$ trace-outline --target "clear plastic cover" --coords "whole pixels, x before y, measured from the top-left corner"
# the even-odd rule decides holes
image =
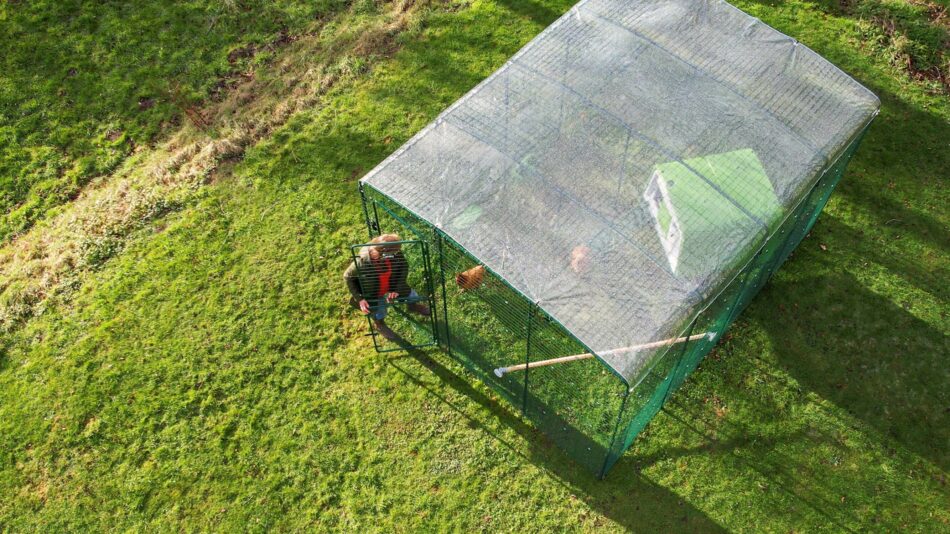
[[[630,384],[635,383],[664,348],[628,349],[680,336],[688,322],[729,282],[810,190],[822,173],[876,113],[880,102],[871,92],[807,48],[726,3],[712,0],[583,0],[362,180],[442,231],[562,325]]]

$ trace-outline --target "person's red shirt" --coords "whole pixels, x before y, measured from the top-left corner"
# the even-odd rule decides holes
[[[383,258],[386,265],[386,270],[380,272],[379,277],[379,284],[378,297],[384,297],[389,292],[390,280],[392,273],[392,266],[390,258]]]

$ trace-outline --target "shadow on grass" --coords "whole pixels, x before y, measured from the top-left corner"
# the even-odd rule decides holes
[[[845,202],[844,210],[855,210],[871,221],[854,226],[847,211],[841,216],[821,215],[813,232],[838,251],[831,257],[816,254],[813,247],[796,253],[798,261],[825,265],[809,278],[776,276],[759,299],[798,304],[795,312],[777,316],[759,316],[758,324],[769,333],[780,362],[800,383],[941,469],[950,470],[950,379],[945,370],[950,341],[947,334],[916,317],[911,311],[922,304],[914,300],[912,291],[903,290],[907,298],[885,298],[842,269],[842,265],[874,264],[902,283],[932,296],[935,302],[947,302],[950,296],[946,258],[950,256],[950,235],[933,210],[940,209],[939,180],[950,166],[950,153],[945,148],[945,140],[950,138],[950,124],[936,112],[915,107],[873,79],[857,79],[881,98],[881,114],[874,122],[834,194]],[[787,265],[782,270],[798,269],[805,266]]]
[[[811,252],[800,252],[800,261],[825,262],[823,274],[793,280],[780,276],[772,279],[762,298],[798,304],[798,311],[781,317],[759,315],[758,324],[769,333],[781,364],[801,383],[875,429],[946,471],[950,467],[950,380],[945,370],[950,344],[947,334],[915,317],[911,310],[920,305],[908,290],[906,300],[887,299],[841,269],[843,264],[873,263],[904,284],[931,295],[937,303],[950,299],[946,258],[950,256],[950,235],[934,211],[941,209],[941,195],[936,191],[950,166],[950,152],[945,149],[950,134],[950,123],[936,111],[924,109],[888,89],[879,79],[850,72],[881,99],[881,112],[870,128],[834,195],[845,201],[844,210],[853,209],[870,219],[869,224],[852,225],[846,212],[841,218],[822,214],[813,232],[838,245],[840,251],[829,259]],[[854,51],[834,46],[815,50],[847,70],[854,62]],[[853,18],[833,3],[821,2],[832,14]]]
[[[794,283],[771,282],[772,294],[787,302],[808,303],[791,322],[784,317],[766,317],[761,326],[772,336],[780,360],[801,383],[946,469],[947,463],[948,415],[941,400],[950,389],[944,378],[931,376],[940,367],[939,355],[946,352],[946,337],[891,302],[880,297],[846,276]],[[629,529],[649,527],[654,522],[665,522],[668,530],[721,531],[720,525],[676,495],[639,475],[639,469],[656,461],[657,457],[624,455],[604,481],[600,481],[550,444],[545,436],[448,367],[421,351],[407,353],[443,382],[485,408],[530,444],[527,455],[442,395],[426,376],[419,375],[395,356],[388,359],[394,367],[511,450],[545,470],[581,496],[587,504]],[[855,162],[876,170],[868,187],[846,185],[840,194],[876,215],[883,224],[895,218],[927,246],[946,251],[945,233],[938,222],[879,193],[892,171],[899,175],[915,167],[921,175],[940,176],[946,166],[946,156],[932,150],[920,161],[895,161],[895,151],[907,159],[920,152],[919,142],[948,133],[948,126],[937,114],[915,109],[874,83],[863,82],[882,98],[884,112],[868,134]],[[715,439],[695,449],[663,450],[664,455],[708,454],[749,467],[843,530],[852,510],[835,503],[832,497],[853,481],[803,467],[803,462],[774,451],[776,441],[803,442],[808,446],[838,442],[814,428],[777,437],[759,436],[751,429],[735,426],[726,439]],[[453,99],[487,75],[450,57],[497,57],[499,47],[483,36],[466,33],[459,24],[427,41],[424,50],[408,50],[400,56],[421,65],[410,77],[370,90],[371,99],[407,113],[441,107],[429,88],[445,88],[440,97]],[[922,289],[942,295],[941,275],[930,275],[918,266],[880,254],[876,261]],[[508,9],[543,26],[556,19],[561,7],[532,2],[526,4],[500,0]],[[692,410],[678,405],[670,417],[680,426],[705,437]],[[845,67],[854,50],[817,50]],[[819,494],[808,493],[808,486],[828,486]],[[855,241],[861,241],[860,230],[847,230]],[[739,391],[734,395],[747,400],[751,394]],[[742,457],[730,453],[742,448]]]
[[[754,472],[762,479],[768,481],[764,491],[777,490],[793,497],[795,501],[819,516],[836,531],[855,532],[844,523],[854,522],[856,518],[838,499],[839,493],[823,484],[819,475],[795,458],[776,451],[780,445],[791,443],[808,443],[810,451],[822,445],[835,444],[835,439],[822,433],[798,430],[775,436],[760,435],[738,425],[727,425],[725,429],[720,421],[715,424],[715,430],[709,430],[701,414],[695,409],[674,398],[662,411],[680,427],[702,439],[702,444],[692,447],[665,448],[653,455],[639,456],[637,461],[643,468],[661,460],[696,455],[709,456],[724,464],[736,464],[740,470]]]
[[[936,113],[915,108],[902,101],[895,95],[872,82],[860,80],[882,99],[881,113],[872,125],[835,194],[845,198],[867,212],[874,219],[868,233],[878,233],[885,237],[892,237],[896,234],[911,238],[921,246],[945,255],[950,253],[950,236],[942,223],[928,212],[941,209],[936,188],[944,187],[940,180],[950,167],[950,151],[946,151],[946,141],[950,136],[950,123]],[[929,291],[947,291],[947,284],[937,276],[937,280],[930,279],[922,289]],[[909,266],[901,263],[895,271],[902,272]],[[907,280],[918,285],[921,280]]]
[[[538,24],[546,27],[563,14],[562,6],[556,9],[537,1],[511,0],[498,0],[498,3],[513,12]]]
[[[761,491],[763,496],[758,502],[759,506],[782,501],[781,497],[768,497],[768,493],[779,493],[794,502],[793,506],[779,505],[773,513],[804,524],[809,516],[819,516],[823,524],[836,532],[855,532],[873,528],[875,519],[867,517],[867,499],[854,495],[854,489],[871,485],[864,477],[835,467],[836,455],[847,455],[849,446],[840,439],[819,428],[809,427],[771,434],[761,434],[741,424],[731,423],[726,419],[709,420],[694,406],[674,396],[663,410],[664,423],[673,425],[700,440],[700,444],[690,447],[665,447],[655,453],[636,457],[637,466],[645,468],[659,461],[697,456],[712,460],[722,473],[754,473],[752,480],[759,480],[751,487],[736,486],[735,489]],[[764,419],[782,420],[782,411],[760,406],[747,392],[729,391],[729,398],[742,397],[742,402],[751,401],[762,410]],[[806,456],[802,458],[790,451],[796,451]]]
[[[938,242],[941,238],[934,233],[942,231],[938,222],[932,218],[904,207],[892,200],[869,193],[844,193],[850,202],[874,204],[872,215],[876,220],[877,229],[870,235],[867,229],[849,225],[844,219],[827,214],[820,216],[818,232],[825,239],[832,239],[847,246],[846,254],[861,261],[877,264],[902,281],[945,302],[950,301],[950,286],[946,282],[950,277],[950,265],[937,262],[925,263],[920,255],[906,254],[882,243],[882,239],[892,243],[901,240],[915,240],[932,239]],[[937,250],[941,255],[950,257],[950,247],[935,242],[933,247],[925,247],[931,250]],[[916,247],[915,243],[908,247]]]
[[[945,470],[950,467],[950,380],[945,370],[946,355],[950,353],[950,337],[914,316],[902,306],[878,295],[844,272],[788,281],[772,279],[768,295],[795,305],[783,320],[770,317],[758,322],[773,339],[773,349],[784,368],[802,384],[877,430]]]
[[[602,481],[573,461],[535,428],[472,385],[469,377],[461,376],[425,352],[409,348],[403,358],[395,356],[389,358],[389,363],[411,381],[424,389],[465,418],[472,428],[478,428],[517,455],[543,469],[591,507],[630,530],[641,530],[657,526],[669,531],[710,532],[726,532],[723,528],[679,496],[645,478],[629,466],[622,477],[618,472]],[[486,409],[503,424],[516,432],[531,447],[527,455],[486,426],[483,422],[470,416],[466,411],[439,392],[424,376],[418,376],[407,366],[400,362],[404,358],[414,359],[441,381],[462,395]],[[437,352],[440,358],[447,357]]]

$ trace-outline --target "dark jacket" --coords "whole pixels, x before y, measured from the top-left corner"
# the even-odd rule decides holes
[[[353,304],[364,298],[369,301],[380,298],[378,294],[379,290],[379,278],[378,273],[381,269],[385,269],[385,264],[383,259],[374,262],[363,256],[357,256],[356,260],[349,265],[344,274],[344,279],[351,294]],[[408,263],[402,253],[396,253],[390,259],[392,266],[392,273],[390,278],[389,291],[396,291],[401,298],[408,296],[411,290],[407,281],[409,269]]]

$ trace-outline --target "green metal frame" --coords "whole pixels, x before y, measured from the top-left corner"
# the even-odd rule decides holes
[[[379,334],[374,325],[370,315],[366,315],[375,350],[380,353],[399,351],[409,348],[422,348],[438,344],[437,327],[436,329],[437,319],[436,315],[429,256],[427,242],[420,240],[403,240],[386,243],[388,245],[399,245],[403,247],[409,245],[416,245],[420,247],[423,259],[424,278],[426,285],[426,301],[430,308],[429,325],[429,330],[421,330],[431,338],[431,342],[416,344],[402,344],[395,347],[389,348],[379,342]],[[397,304],[408,304],[408,296],[395,298],[391,303],[383,303],[382,306],[390,307],[392,312],[398,313],[407,319],[411,325],[420,325],[417,321],[411,320],[401,306],[396,308]],[[368,243],[351,245],[351,259],[357,267],[358,274],[362,279],[362,273],[359,272],[359,263],[356,261],[359,249],[375,245]]]
[[[797,204],[760,239],[749,258],[730,279],[724,280],[707,301],[705,306],[683,322],[681,335],[688,336],[698,329],[714,328],[716,336],[707,341],[696,340],[669,347],[654,356],[654,361],[637,383],[631,384],[558,321],[547,314],[533,301],[444,232],[392,198],[370,186],[359,185],[369,235],[378,235],[380,210],[419,238],[410,242],[432,241],[439,257],[440,318],[436,318],[435,287],[430,271],[426,271],[432,313],[432,326],[435,340],[449,355],[519,407],[523,416],[544,425],[544,418],[530,402],[539,394],[531,391],[533,373],[525,369],[522,384],[494,382],[463,353],[455,354],[448,307],[449,297],[446,287],[446,247],[486,269],[488,274],[527,304],[526,330],[520,334],[525,336],[525,362],[530,364],[536,342],[535,321],[544,319],[554,324],[567,340],[591,354],[618,380],[623,389],[606,413],[619,403],[613,427],[596,426],[598,447],[603,447],[606,439],[606,451],[600,469],[592,468],[602,479],[635,438],[683,383],[746,306],[811,229],[867,129],[870,122],[849,141],[838,157],[827,159],[823,170]],[[424,231],[393,211],[387,204],[397,207],[426,227]],[[639,388],[647,388],[632,402],[631,395]],[[424,247],[426,268],[429,269],[428,249]],[[552,412],[556,415],[558,406],[545,406]],[[519,388],[521,398],[511,398]],[[615,394],[607,391],[604,398]]]
[[[530,303],[527,321],[528,326],[525,362],[530,362],[532,352],[531,331],[534,319],[541,317],[557,325],[564,334],[574,343],[584,351],[593,354],[601,363],[623,386],[623,396],[621,406],[625,405],[629,390],[629,385],[625,378],[608,365],[592,350],[575,336],[559,321],[543,312],[538,305],[449,236],[434,226],[430,226],[439,256],[439,277],[442,303],[441,320],[435,328],[439,345],[444,348],[448,355],[478,376],[480,371],[471,367],[465,360],[454,353],[451,338],[451,329],[447,306],[448,296],[445,280],[444,247],[449,245],[477,264],[484,266],[488,274],[522,299]],[[424,236],[420,229],[392,210],[385,204],[369,196],[378,197],[403,209],[417,219],[425,221],[416,214],[390,197],[370,186],[360,183],[360,191],[366,225],[371,237],[381,233],[379,218],[380,209],[402,226],[420,238]],[[523,416],[533,420],[528,409],[530,371],[526,370],[521,388],[520,409]],[[614,446],[612,442],[607,448],[603,468],[594,473],[602,479],[612,462]],[[614,426],[614,434],[619,430],[623,412],[622,408],[617,415],[618,419]]]

